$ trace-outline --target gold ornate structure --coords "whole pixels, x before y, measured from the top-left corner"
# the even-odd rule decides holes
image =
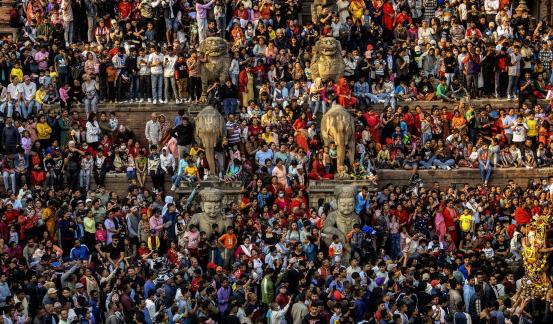
[[[551,281],[547,274],[547,259],[548,255],[547,242],[547,226],[550,221],[550,216],[542,215],[538,215],[531,223],[527,225],[522,244],[523,246],[523,265],[526,273],[522,279],[522,284],[523,294],[528,297],[537,298],[541,299],[545,297],[548,291],[551,287]]]

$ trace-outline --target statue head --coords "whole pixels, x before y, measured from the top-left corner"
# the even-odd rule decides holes
[[[354,212],[355,208],[355,200],[357,192],[357,188],[352,185],[346,185],[344,186],[340,186],[335,188],[334,194],[335,196],[337,209],[340,214],[344,215],[348,215]]]
[[[339,41],[333,37],[323,37],[317,42],[315,46],[315,50],[317,55],[330,56],[337,56],[341,58],[341,51],[342,53],[341,45]]]
[[[216,57],[228,54],[228,47],[227,43],[223,38],[219,37],[208,37],[201,42],[200,46],[199,51],[211,57]]]
[[[204,214],[211,218],[216,218],[220,215],[222,215],[222,201],[223,195],[221,190],[214,188],[209,188],[204,189],[200,191],[201,203],[202,210]]]

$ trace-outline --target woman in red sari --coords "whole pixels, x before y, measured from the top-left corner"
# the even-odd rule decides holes
[[[383,5],[382,7],[382,11],[383,15],[382,22],[385,28],[389,31],[393,30],[393,24],[395,12],[392,1],[391,0],[387,0]]]
[[[295,140],[298,146],[304,149],[304,151],[308,151],[308,147],[307,126],[307,116],[305,112],[302,112],[301,116],[293,122],[293,127],[295,131]]]
[[[380,133],[381,123],[380,118],[377,112],[375,112],[373,108],[369,108],[368,112],[364,114],[364,117],[366,122],[369,127],[369,130],[371,135],[371,139],[375,141],[376,143],[380,143]]]
[[[457,230],[455,224],[459,217],[459,213],[455,207],[454,206],[452,201],[449,201],[443,211],[443,216],[448,234],[450,235],[453,242],[457,245],[458,245],[458,241]]]
[[[343,77],[338,80],[338,83],[336,87],[336,93],[338,97],[338,103],[344,107],[344,108],[348,108],[356,104],[357,101],[356,98],[352,96],[352,93],[347,80]]]
[[[323,157],[323,151],[318,151],[316,159],[313,160],[311,172],[309,174],[309,179],[314,180],[329,179],[327,180],[333,179],[333,175],[329,173],[328,172],[327,174],[322,161]]]

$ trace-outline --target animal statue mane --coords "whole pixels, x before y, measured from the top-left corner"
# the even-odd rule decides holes
[[[320,76],[322,82],[330,80],[337,82],[344,72],[345,66],[342,56],[342,50],[340,42],[336,39],[332,37],[323,37],[317,41],[313,49],[313,58],[310,67],[312,80],[314,80]]]

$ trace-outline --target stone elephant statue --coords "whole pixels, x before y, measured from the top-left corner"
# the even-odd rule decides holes
[[[214,149],[217,144],[226,134],[226,129],[224,117],[220,114],[218,110],[211,106],[207,106],[195,117],[195,131],[194,135],[196,142],[204,148],[209,166],[211,177],[216,173],[216,166],[214,153]]]
[[[354,117],[342,105],[335,104],[322,116],[321,123],[321,136],[324,142],[327,147],[331,142],[335,142],[337,149],[337,167],[338,173],[343,173],[346,172],[344,162],[346,155],[351,165],[354,161],[355,151],[355,124]]]

